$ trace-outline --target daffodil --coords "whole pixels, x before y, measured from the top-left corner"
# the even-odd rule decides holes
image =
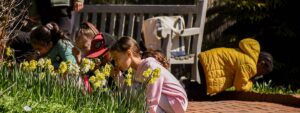
[[[45,66],[45,61],[46,63],[45,59],[41,58],[40,58],[37,63],[38,66],[42,68],[46,67]]]
[[[52,65],[47,65],[48,72],[53,72],[54,70],[54,66]]]
[[[125,79],[125,83],[129,86],[133,85],[132,84],[132,71],[133,73],[132,68],[129,68],[127,71],[126,78]]]
[[[105,78],[103,73],[100,72],[99,69],[95,70],[94,73],[95,75],[97,80],[103,80]]]
[[[94,70],[95,64],[94,62],[86,58],[83,58],[81,65],[81,71],[84,73],[86,73],[91,70]]]
[[[102,73],[97,73],[99,74],[94,74],[96,75],[96,79],[100,81],[103,80],[105,80],[105,75]]]
[[[128,73],[132,74],[133,73],[133,69],[131,67],[128,69]]]
[[[31,60],[29,63],[29,67],[27,68],[31,71],[34,71],[37,67],[37,61],[35,60]]]
[[[143,74],[144,77],[147,77],[149,85],[150,84],[151,84],[155,83],[160,76],[161,70],[160,68],[157,68],[152,71],[150,68],[146,70]]]
[[[61,62],[59,66],[58,73],[62,75],[63,74],[67,71],[68,67],[67,69],[67,63],[65,62]]]
[[[90,70],[94,70],[95,66],[95,63],[94,62],[90,60]]]
[[[22,62],[20,65],[21,69],[27,71],[29,66],[29,63],[26,61]]]
[[[152,84],[156,82],[157,78],[150,78],[149,83],[150,84]]]
[[[80,71],[80,67],[76,64],[70,63],[72,62],[67,62],[68,68],[68,73],[72,75],[79,75]]]
[[[90,82],[95,83],[96,79],[96,77],[95,76],[91,76],[89,79]]]
[[[102,89],[102,85],[103,87],[106,83],[106,78],[105,74],[99,71],[99,69],[96,69],[94,72],[95,76],[91,76],[89,80],[95,87],[96,88],[97,88],[101,87]]]
[[[102,88],[102,85],[103,87],[106,83],[106,80],[102,80],[104,81],[96,81],[94,84],[95,88]]]
[[[125,83],[129,86],[132,86],[132,79],[125,79]]]
[[[104,67],[103,70],[103,74],[104,72],[105,76],[109,76],[111,71],[112,66],[111,65],[107,63]]]
[[[143,72],[143,76],[146,78],[148,78],[152,72],[152,70],[153,69],[149,68],[147,70]]]
[[[94,83],[95,88],[99,88],[101,85],[102,84],[101,81],[98,81]]]
[[[46,59],[45,63],[46,62],[45,64],[48,65],[52,65],[52,63],[50,59]]]
[[[11,48],[9,47],[7,47],[5,53],[7,57],[9,57],[13,56],[13,52]]]
[[[157,78],[161,77],[160,76],[161,70],[160,68],[157,68],[153,70],[152,77]]]

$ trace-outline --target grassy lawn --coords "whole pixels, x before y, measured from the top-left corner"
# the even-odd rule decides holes
[[[300,94],[300,89],[294,90],[291,89],[291,86],[285,87],[281,86],[277,86],[273,85],[272,81],[271,80],[267,82],[263,82],[261,83],[255,82],[253,86],[252,91],[258,93],[274,94]]]
[[[254,82],[253,87],[251,91],[252,92],[266,94],[281,94],[285,95],[296,94],[300,94],[300,89],[294,90],[292,90],[290,86],[288,87],[279,86],[275,86],[271,80],[267,82]],[[236,89],[233,87],[229,88],[225,91],[233,91]]]

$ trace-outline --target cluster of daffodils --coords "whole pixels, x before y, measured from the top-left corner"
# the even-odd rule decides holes
[[[52,64],[50,59],[39,59],[38,61],[34,60],[28,61],[30,62],[26,61],[25,61],[21,63],[20,64],[21,69],[25,71],[30,71],[34,72],[32,71],[38,70],[52,72],[54,71],[54,68]]]
[[[161,69],[159,68],[157,68],[153,70],[150,68],[147,69],[147,70],[143,72],[143,76],[146,78],[146,83],[152,84],[160,77]]]
[[[82,73],[86,73],[91,70],[94,70],[95,66],[95,64],[92,60],[85,58],[82,59],[81,67],[81,71]]]
[[[132,84],[132,68],[129,68],[126,75],[125,82],[128,86],[131,86]]]
[[[101,72],[99,69],[97,69],[94,71],[94,75],[90,77],[89,81],[93,84],[95,88],[103,88],[107,82],[106,77],[107,79],[110,75],[110,72],[112,68],[112,65],[108,64],[107,63],[104,67],[104,69],[103,67]]]
[[[51,75],[56,75],[54,71],[54,65],[53,67],[52,63],[50,59],[44,59],[42,58],[37,61],[36,60],[32,60],[28,62],[29,61],[25,61],[21,63],[20,62],[20,67],[23,71],[30,72],[34,72],[38,71],[38,74],[41,79],[45,77],[47,73]]]
[[[58,69],[58,73],[61,75],[64,75],[66,72],[71,75],[79,75],[80,73],[80,67],[76,64],[75,64],[70,61],[64,62],[65,61],[61,62]]]
[[[83,58],[81,65],[79,67],[78,65],[73,63],[70,61],[64,62],[64,61],[60,63],[58,70],[58,73],[61,75],[63,75],[67,73],[68,74],[75,75],[84,74],[90,71],[93,71],[95,67],[95,63],[91,60],[86,58]]]
[[[150,68],[147,69],[147,70],[143,72],[143,76],[141,77],[135,77],[134,79],[139,82],[142,83],[146,84],[144,85],[148,84],[152,84],[155,83],[156,80],[160,77],[161,69],[159,68],[157,68],[153,70]],[[126,74],[125,75],[125,79],[124,81],[127,86],[132,86],[133,72],[132,68],[129,68]]]
[[[26,61],[25,61],[20,64],[20,68],[25,71],[28,72],[34,72],[38,74],[40,79],[42,79],[48,74],[52,75],[52,76],[69,74],[74,75],[78,75],[82,74],[83,75],[90,71],[94,72],[94,75],[90,77],[89,81],[92,83],[95,88],[102,88],[106,85],[107,81],[107,79],[110,75],[110,73],[112,69],[112,65],[110,64],[106,64],[103,68],[95,70],[95,64],[92,60],[84,58],[80,66],[69,61],[65,62],[61,62],[57,70],[55,71],[54,67],[52,64],[50,59],[46,59],[42,58],[37,61],[36,60]],[[161,69],[157,68],[153,70],[150,68],[143,72],[143,79],[139,81],[148,84],[152,84],[160,77]],[[132,86],[133,72],[132,68],[129,68],[126,75],[125,76],[125,81],[124,81],[127,86]]]
[[[64,62],[63,60],[60,64],[57,70],[57,74],[61,75],[68,74],[75,75],[79,75],[80,73],[84,74],[90,71],[93,71],[95,67],[95,63],[92,60],[84,58],[82,63],[79,67],[78,65],[73,63],[70,61]],[[20,64],[21,69],[25,71],[29,71],[33,72],[37,70],[43,72],[43,71],[46,72],[55,73],[54,71],[54,67],[52,64],[50,59],[48,59],[40,58],[38,61],[34,60],[29,61],[25,61],[21,63]],[[108,73],[110,72],[106,71],[105,70],[106,74],[110,74]]]

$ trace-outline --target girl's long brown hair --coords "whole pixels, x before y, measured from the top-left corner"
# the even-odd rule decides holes
[[[144,59],[145,58],[152,57],[154,58],[162,64],[165,68],[169,68],[169,64],[167,60],[163,54],[163,53],[158,50],[149,50],[142,53],[144,54],[141,54],[140,48],[138,44],[133,38],[129,37],[122,37],[111,47],[110,51],[125,52],[129,50],[130,48],[132,51],[134,56],[139,57]]]

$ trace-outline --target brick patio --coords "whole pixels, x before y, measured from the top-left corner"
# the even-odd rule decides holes
[[[283,105],[274,103],[266,102],[245,101],[232,100],[223,100],[219,101],[190,101],[189,104],[188,109],[186,113],[300,113],[300,108]]]
[[[224,92],[217,95],[210,97],[199,97],[193,100],[191,99],[189,102],[187,113],[300,113],[300,95],[291,95],[269,94],[262,94],[250,92]]]

